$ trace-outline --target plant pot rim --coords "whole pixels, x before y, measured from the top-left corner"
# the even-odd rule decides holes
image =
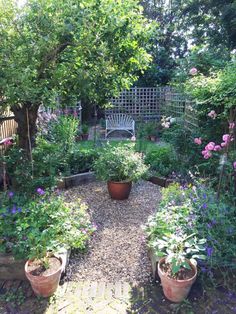
[[[57,258],[60,262],[61,264],[59,268],[55,271],[52,273],[47,275],[43,275],[39,276],[40,275],[34,275],[29,272],[28,272],[27,268],[29,263],[33,261],[33,259],[30,259],[26,261],[25,266],[25,272],[31,276],[36,278],[38,277],[43,278],[47,278],[55,274],[61,269],[62,269],[63,265],[62,259],[61,257],[53,256],[51,256]]]
[[[109,183],[118,184],[129,184],[133,182],[131,180],[117,181],[108,180],[107,182]]]
[[[195,279],[197,275],[197,267],[192,263],[191,263],[189,259],[186,259],[187,263],[188,262],[195,272],[195,274],[190,278],[181,280],[172,278],[172,277],[167,276],[165,272],[163,272],[160,266],[162,265],[165,260],[167,256],[166,256],[162,258],[161,258],[158,263],[158,272],[160,272],[162,276],[166,277],[167,278],[174,283],[187,282],[185,283],[193,281],[193,279]]]

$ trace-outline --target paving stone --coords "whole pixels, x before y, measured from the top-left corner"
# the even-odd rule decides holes
[[[90,283],[88,282],[84,282],[83,284],[81,297],[84,298],[88,298],[89,296]]]
[[[124,298],[129,299],[131,290],[131,285],[129,283],[125,282],[124,282],[122,286],[123,286],[123,294],[122,294]]]
[[[119,298],[118,299],[122,297],[122,283],[120,282],[116,282],[115,285],[115,298]]]
[[[95,298],[97,293],[98,284],[96,281],[91,283],[90,292],[90,297]]]
[[[103,298],[105,293],[106,285],[106,283],[101,281],[102,282],[98,282],[97,293],[97,298]]]
[[[108,283],[110,282],[106,283],[105,296],[106,299],[111,299],[113,297],[114,291],[114,284],[112,283]]]

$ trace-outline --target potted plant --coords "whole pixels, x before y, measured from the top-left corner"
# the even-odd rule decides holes
[[[97,178],[107,182],[108,188],[109,193],[112,199],[121,200],[128,198],[132,187],[132,182],[136,181],[146,174],[148,167],[144,163],[141,154],[133,151],[131,147],[128,145],[113,147],[109,146],[103,150],[99,157],[94,164],[94,168]]]
[[[165,236],[161,239],[157,239],[156,243],[158,250],[158,255],[161,256],[166,255],[159,260],[158,267],[158,274],[160,278],[163,289],[164,294],[170,301],[178,303],[184,300],[188,295],[192,286],[196,279],[197,275],[197,271],[196,262],[195,258],[200,259],[205,259],[205,255],[200,255],[199,252],[204,252],[205,250],[204,244],[207,243],[205,239],[198,240],[194,233],[187,236],[186,234],[180,235],[173,234],[169,236]]]
[[[82,134],[81,133],[82,136],[83,141],[84,140],[88,140],[89,134],[89,126],[86,124],[82,124],[81,128]]]
[[[14,255],[25,260],[28,259],[25,265],[25,274],[29,281],[35,294],[43,297],[47,297],[53,294],[56,290],[58,286],[63,268],[65,266],[61,258],[57,256],[57,252],[63,248],[68,250],[71,248],[84,249],[91,233],[95,230],[89,221],[89,218],[86,213],[86,207],[78,202],[69,204],[64,202],[63,197],[46,192],[42,189],[38,187],[37,192],[40,196],[35,196],[29,201],[19,208],[16,204],[11,216],[14,216],[14,241],[12,244],[12,251]]]

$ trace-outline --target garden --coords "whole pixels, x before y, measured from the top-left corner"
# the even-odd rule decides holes
[[[92,1],[47,0],[7,1],[0,0],[0,218],[0,313],[22,314],[31,313],[109,313],[168,313],[197,314],[236,313],[236,79],[235,34],[233,26],[235,21],[235,1],[228,1],[226,6],[214,1],[207,3],[190,0],[184,4],[177,0],[170,3],[129,0],[115,2],[110,0]],[[11,129],[11,118],[17,127]]]

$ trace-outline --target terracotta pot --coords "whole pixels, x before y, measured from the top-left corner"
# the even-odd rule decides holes
[[[82,140],[88,140],[89,134],[82,134]]]
[[[185,280],[176,280],[168,277],[165,272],[162,271],[161,266],[164,262],[165,261],[165,257],[159,261],[158,266],[158,274],[161,280],[161,282],[163,289],[164,294],[170,301],[178,303],[184,300],[188,295],[192,286],[196,279],[197,275],[197,269],[189,260],[188,262],[195,272],[194,276],[192,278]]]
[[[128,198],[132,187],[132,182],[117,182],[109,181],[108,183],[107,181],[108,191],[112,199],[119,200],[123,200]]]
[[[155,142],[156,142],[156,136],[151,135],[149,136],[150,140],[150,141]]]
[[[61,265],[57,271],[49,275],[45,276],[36,276],[29,273],[28,269],[28,265],[29,265],[31,261],[30,260],[26,262],[25,267],[25,273],[27,278],[30,282],[31,286],[33,290],[36,295],[44,297],[48,297],[54,294],[58,287],[62,271],[62,262],[61,258],[57,258],[61,261]]]

